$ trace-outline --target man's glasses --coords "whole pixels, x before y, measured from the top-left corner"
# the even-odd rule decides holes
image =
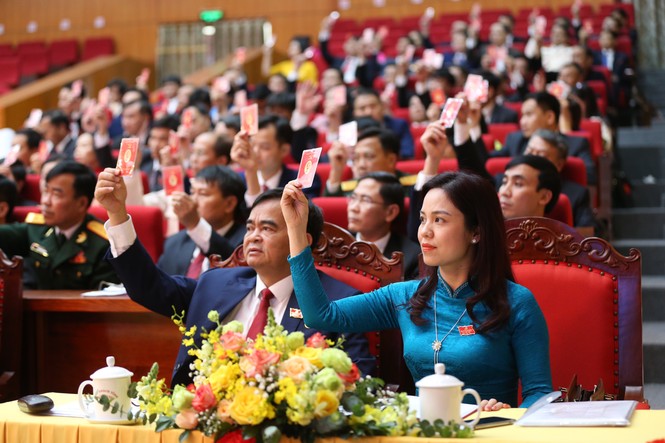
[[[354,203],[369,205],[375,204],[376,205],[384,205],[384,203],[375,201],[369,196],[367,195],[361,195],[353,193],[353,194],[348,195],[347,198],[349,204]]]

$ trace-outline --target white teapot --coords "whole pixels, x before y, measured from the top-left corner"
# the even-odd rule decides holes
[[[126,420],[131,404],[131,400],[128,395],[128,391],[133,373],[124,368],[115,366],[115,359],[112,355],[106,358],[107,366],[96,371],[90,376],[91,380],[87,380],[81,383],[78,389],[78,399],[81,410],[84,412],[87,418],[100,421],[119,421]],[[104,406],[99,400],[104,395],[109,398],[111,406],[105,411]],[[93,392],[92,398],[83,394],[83,390],[88,385],[92,386]],[[117,408],[112,407],[117,404]]]
[[[462,390],[464,383],[452,375],[445,375],[445,365],[442,363],[436,363],[434,369],[435,374],[425,377],[416,383],[419,390],[420,408],[420,418],[432,422],[437,419],[443,420],[446,424],[450,421],[472,427],[476,425],[480,418],[481,411],[479,406],[481,401],[478,393],[474,389],[468,388]],[[478,405],[476,416],[471,422],[463,422],[461,416],[460,410],[462,399],[465,394],[470,394],[475,398]]]

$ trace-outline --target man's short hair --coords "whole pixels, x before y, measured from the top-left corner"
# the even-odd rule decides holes
[[[55,126],[65,126],[69,131],[70,120],[66,113],[59,109],[53,109],[44,113],[42,119],[48,118],[51,124]]]
[[[273,114],[263,116],[259,118],[259,129],[264,129],[270,126],[274,126],[276,130],[276,137],[277,141],[281,144],[286,143],[290,145],[292,141],[293,137],[293,130],[290,125],[290,122],[284,118],[278,116]]]
[[[529,94],[525,99],[525,101],[531,99],[535,101],[538,107],[544,112],[552,111],[555,116],[555,121],[558,125],[560,114],[560,103],[558,99],[553,95],[543,91],[533,93]]]
[[[358,136],[358,142],[365,139],[375,137],[379,138],[381,146],[386,154],[393,153],[399,156],[400,150],[400,141],[397,137],[394,132],[388,129],[380,128],[369,128],[362,131]]]
[[[308,201],[308,205],[309,211],[306,231],[312,238],[312,247],[317,245],[323,229],[323,222],[324,224],[323,214],[320,208],[313,203],[309,198]],[[258,196],[253,205],[252,208],[253,209],[263,202],[274,200],[281,200],[283,188],[275,188],[266,191]]]
[[[150,101],[140,99],[139,100],[135,100],[128,103],[123,107],[126,108],[135,105],[139,105],[139,113],[145,116],[147,116],[151,122],[153,118],[153,111],[152,107],[149,102]]]
[[[74,182],[73,184],[75,197],[86,197],[88,200],[88,208],[93,200],[97,178],[91,169],[80,163],[70,160],[64,160],[59,163],[50,170],[46,177],[46,183],[58,176],[66,174],[72,174],[74,177]]]
[[[296,99],[295,94],[288,92],[280,92],[278,93],[271,93],[267,98],[266,105],[269,107],[279,107],[294,111],[296,107]]]
[[[561,180],[560,175],[553,163],[544,157],[533,155],[520,155],[513,158],[506,166],[505,172],[516,166],[524,164],[533,168],[539,171],[537,190],[546,189],[552,191],[552,198],[545,207],[545,213],[549,212],[553,209],[557,202],[561,191]]]
[[[379,93],[375,90],[370,88],[362,87],[357,89],[354,100],[354,104],[358,97],[365,95],[371,95],[375,97],[380,101],[380,97]]]
[[[568,146],[563,136],[558,132],[546,129],[538,129],[533,133],[532,137],[539,137],[551,146],[557,149],[559,155],[561,159],[566,159],[568,155]]]
[[[24,128],[16,131],[16,135],[22,135],[26,136],[27,144],[30,149],[34,150],[38,148],[42,138],[41,134],[33,129],[29,128]]]
[[[118,90],[121,96],[128,90],[128,86],[127,84],[123,79],[119,78],[114,78],[109,81],[106,86],[110,88],[116,87]]]
[[[485,81],[486,79],[490,88],[491,86],[497,92],[501,84],[501,80],[497,75],[490,71],[483,71],[480,73]]]
[[[145,90],[132,86],[133,87],[128,87],[123,95],[123,97],[126,93],[131,92],[135,92],[139,94],[141,98],[138,100],[144,100],[148,102],[149,102],[149,98],[148,94]],[[128,103],[126,104],[123,103],[124,107],[125,106],[132,103],[133,101]]]
[[[241,123],[240,116],[235,114],[231,114],[233,115],[228,115],[222,118],[220,121],[223,122],[226,127],[231,129],[235,131],[235,132],[239,132],[241,127]]]
[[[396,226],[400,225],[399,221],[404,220],[404,192],[402,184],[395,175],[384,171],[376,171],[367,174],[358,180],[359,183],[370,178],[380,184],[379,193],[385,205],[389,205],[394,204],[398,205],[399,211],[399,215],[392,221],[392,226]]]
[[[20,160],[16,160],[11,166],[10,164],[10,169],[15,183],[21,183],[25,182],[27,174],[27,168]]]
[[[189,97],[187,106],[201,106],[201,108],[205,108],[205,112],[201,113],[204,115],[208,115],[211,107],[212,107],[212,103],[209,91],[208,89],[203,87],[198,87],[192,92]]]
[[[160,129],[166,129],[170,130],[177,131],[179,124],[178,119],[171,115],[168,115],[155,120],[154,120],[151,126],[151,129],[159,128]]]
[[[214,150],[216,158],[225,157],[230,161],[230,154],[233,143],[233,140],[226,136],[213,133],[215,136]]]
[[[180,76],[172,74],[168,75],[167,75],[161,80],[161,85],[165,85],[167,83],[174,83],[178,85],[179,88],[182,84],[182,81],[180,77]]]
[[[0,202],[6,202],[8,205],[8,211],[6,216],[6,220],[10,219],[12,215],[14,207],[18,204],[18,191],[15,183],[4,176],[0,176]]]
[[[247,209],[244,196],[246,191],[244,182],[240,175],[227,166],[218,165],[214,165],[203,168],[196,174],[196,178],[203,180],[208,184],[217,186],[221,193],[224,197],[231,196],[235,196],[237,200],[237,204],[233,214],[235,223],[242,224],[247,220]]]

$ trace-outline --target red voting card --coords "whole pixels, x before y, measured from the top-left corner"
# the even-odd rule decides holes
[[[183,111],[181,117],[181,123],[184,128],[188,130],[191,128],[193,122],[193,118],[192,111],[188,108],[184,110]]]
[[[375,32],[373,28],[365,28],[362,33],[362,40],[365,44],[369,44],[373,42],[374,38]]]
[[[336,106],[343,107],[346,105],[347,101],[346,87],[344,85],[340,85],[332,88],[331,92],[333,101]]]
[[[229,82],[228,78],[223,76],[219,76],[214,80],[213,87],[216,90],[225,94],[229,92],[231,88],[230,82]]]
[[[120,150],[116,167],[121,171],[121,176],[131,176],[135,167],[139,143],[139,138],[122,138],[121,143]]]
[[[171,130],[169,133],[168,146],[169,144],[171,154],[173,157],[177,157],[180,147],[180,139],[178,135],[175,131]]]
[[[585,32],[589,35],[595,34],[594,33],[593,21],[590,19],[585,19],[583,23],[583,28]]]
[[[303,151],[297,179],[299,183],[301,183],[303,188],[308,188],[312,186],[322,149],[320,146],[319,148],[310,149]]]
[[[236,62],[240,64],[244,64],[246,60],[246,57],[247,51],[245,47],[238,47],[235,52],[235,56]]]
[[[241,110],[241,130],[246,132],[249,135],[254,135],[258,133],[258,107],[257,103],[252,105],[243,107]]]
[[[464,92],[468,100],[474,102],[483,102],[487,101],[488,95],[488,82],[484,80],[482,76],[474,74],[470,74],[467,78],[464,88]]]
[[[109,105],[110,99],[110,88],[106,87],[101,89],[100,90],[98,94],[98,102],[102,107],[106,107]]]
[[[151,73],[150,68],[143,68],[140,74],[140,82],[143,84],[147,84],[148,81]]]
[[[443,124],[446,129],[452,127],[462,106],[464,101],[462,99],[448,98],[446,102],[441,115],[440,120]]]
[[[178,165],[174,166],[167,166],[162,168],[162,174],[165,193],[168,196],[175,192],[184,192],[184,184],[182,167]]]
[[[20,147],[19,145],[14,145],[9,151],[3,162],[4,167],[5,166],[10,166],[14,164],[17,160]]]
[[[32,109],[26,122],[25,125],[28,128],[35,128],[40,122],[43,115],[43,111],[38,108],[34,108],[36,109]]]
[[[445,93],[444,93],[443,89],[439,88],[436,88],[432,90],[431,89],[430,94],[431,100],[438,106],[440,107],[445,103],[446,99]]]
[[[355,146],[357,142],[357,137],[358,127],[356,121],[352,121],[339,126],[339,141],[347,146]]]
[[[547,92],[554,96],[558,99],[566,98],[570,91],[569,85],[561,81],[557,81],[551,83],[547,85]]]

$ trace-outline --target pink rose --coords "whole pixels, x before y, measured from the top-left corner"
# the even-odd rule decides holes
[[[225,349],[232,352],[236,352],[240,350],[245,344],[245,340],[241,334],[232,331],[228,331],[220,337],[220,342]]]
[[[196,411],[190,408],[182,411],[177,414],[175,420],[176,425],[180,428],[183,429],[191,430],[195,429],[198,424],[198,417]]]
[[[258,349],[251,354],[241,358],[239,364],[241,368],[245,373],[247,377],[253,378],[257,375],[262,375],[268,367],[279,362],[281,355],[278,353],[273,353],[266,350]]]
[[[326,341],[326,337],[319,332],[317,332],[311,336],[307,339],[306,344],[308,347],[319,348],[328,348],[329,346],[327,342]]]
[[[206,383],[199,386],[196,390],[194,399],[192,401],[192,406],[196,411],[201,412],[210,409],[216,405],[217,401],[211,387],[209,383]]]

